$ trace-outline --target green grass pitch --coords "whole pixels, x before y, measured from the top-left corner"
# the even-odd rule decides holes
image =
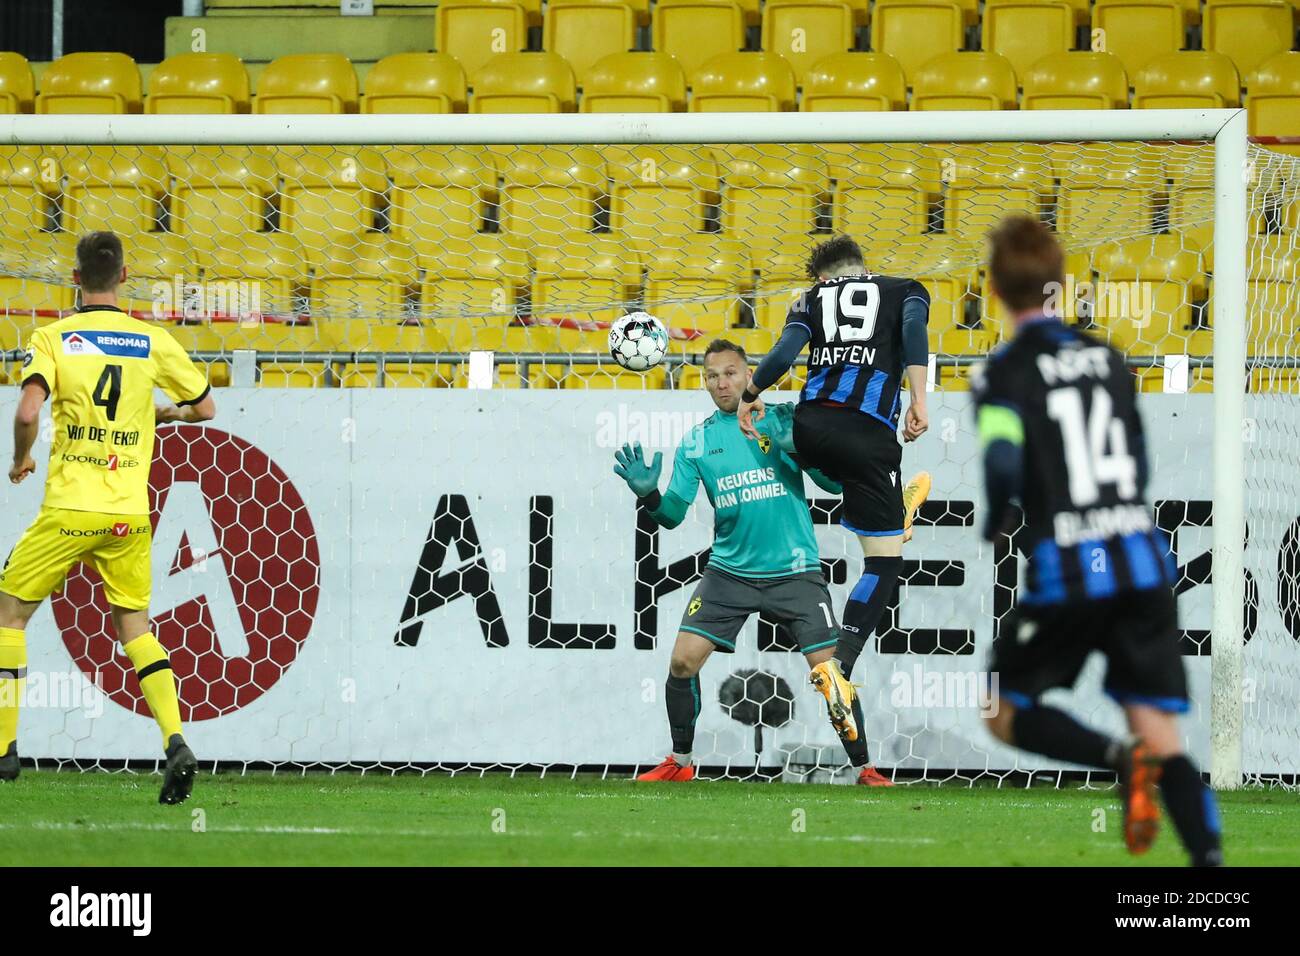
[[[1182,865],[1184,857],[1168,821],[1153,852],[1137,860],[1123,852],[1118,801],[1114,789],[961,787],[915,784],[882,791],[846,786],[698,781],[686,784],[645,784],[592,777],[439,775],[279,774],[201,774],[193,800],[179,807],[157,806],[157,774],[24,772],[18,783],[0,786],[0,842],[9,865],[445,865],[449,864],[560,865]],[[1300,865],[1300,794],[1276,790],[1250,790],[1220,795],[1228,865]]]

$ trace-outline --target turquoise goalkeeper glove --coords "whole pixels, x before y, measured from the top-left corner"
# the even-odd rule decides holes
[[[647,464],[640,443],[633,445],[625,444],[622,449],[615,453],[616,464],[613,470],[616,475],[623,479],[638,498],[643,498],[657,491],[662,465],[662,452],[656,452],[652,461]]]

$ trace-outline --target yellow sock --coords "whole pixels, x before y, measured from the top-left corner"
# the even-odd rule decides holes
[[[176,686],[167,653],[153,635],[146,633],[123,645],[123,649],[134,667],[143,693],[162,734],[164,751],[172,734],[181,734],[182,730]]]
[[[16,739],[19,714],[19,706],[25,683],[27,660],[24,630],[9,628],[0,628],[0,755],[4,755]]]

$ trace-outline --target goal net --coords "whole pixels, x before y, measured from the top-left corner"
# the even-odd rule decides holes
[[[1246,145],[1239,111],[1129,111],[1088,123],[1091,141],[1076,142],[1077,114],[969,114],[616,117],[15,117],[0,127],[0,345],[11,404],[29,334],[77,306],[72,250],[79,234],[109,228],[123,236],[129,273],[123,308],[166,327],[209,371],[220,413],[211,426],[164,426],[152,465],[155,630],[171,655],[193,744],[203,760],[290,767],[626,769],[654,762],[670,748],[662,696],[670,648],[711,542],[712,512],[703,494],[683,526],[667,532],[646,521],[612,470],[614,450],[630,440],[665,456],[715,407],[702,387],[701,353],[722,336],[759,358],[777,339],[812,245],[837,233],[854,235],[873,271],[917,277],[931,292],[931,432],[904,452],[905,471],[931,471],[936,485],[907,550],[900,597],[857,667],[872,761],[897,777],[965,781],[1073,769],[995,745],[979,721],[997,687],[985,664],[990,641],[1012,607],[1021,559],[1014,536],[991,545],[979,541],[980,468],[967,387],[971,368],[1012,331],[987,289],[985,233],[1012,211],[1041,216],[1069,254],[1061,313],[1127,354],[1149,434],[1155,516],[1172,541],[1193,707],[1184,727],[1191,751],[1222,786],[1300,774],[1300,417],[1296,338],[1300,262],[1300,158]],[[113,642],[98,576],[81,566],[31,624],[22,753],[79,768],[155,759],[156,734],[128,662]],[[707,772],[845,780],[845,760],[788,632],[755,616],[730,654],[716,653],[704,668],[695,756]],[[668,360],[646,374],[622,371],[606,351],[607,324],[641,308],[662,318],[673,336]],[[808,485],[820,552],[838,610],[859,573],[859,545],[839,523],[838,501]],[[1094,661],[1066,705],[1108,731],[1122,726]],[[0,527],[7,551],[39,507],[39,478],[9,492]],[[773,400],[795,400],[805,372],[794,368]]]

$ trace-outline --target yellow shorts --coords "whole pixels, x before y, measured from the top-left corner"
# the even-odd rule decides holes
[[[147,610],[151,592],[151,524],[147,515],[117,515],[44,507],[14,548],[0,573],[0,590],[25,602],[39,602],[61,589],[68,573],[79,561],[85,561],[99,573],[104,582],[106,598],[111,605],[131,610]]]

